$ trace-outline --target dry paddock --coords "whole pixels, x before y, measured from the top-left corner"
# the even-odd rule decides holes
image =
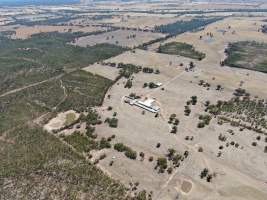
[[[244,88],[254,96],[266,98],[266,74],[240,69],[225,67],[220,67],[219,62],[224,56],[223,52],[226,44],[230,41],[245,40],[251,32],[259,40],[264,39],[263,35],[257,32],[253,22],[246,28],[245,23],[238,25],[234,23],[240,19],[229,19],[209,26],[204,32],[188,33],[177,37],[174,41],[185,41],[194,45],[196,49],[206,53],[207,57],[201,61],[192,60],[196,65],[196,69],[191,72],[185,72],[185,68],[191,60],[186,58],[160,54],[150,51],[138,50],[134,53],[129,51],[107,61],[112,62],[124,62],[149,67],[160,70],[161,74],[146,74],[142,73],[134,74],[133,85],[131,89],[124,89],[126,79],[122,79],[109,90],[107,95],[112,95],[110,99],[106,97],[103,107],[98,108],[103,118],[111,117],[113,112],[118,112],[119,126],[115,129],[111,129],[105,124],[98,126],[96,130],[99,137],[108,137],[115,133],[116,137],[115,142],[122,142],[138,152],[145,152],[145,161],[140,161],[140,156],[136,161],[127,159],[124,155],[113,150],[107,150],[107,158],[100,162],[100,166],[113,177],[128,185],[129,182],[140,181],[140,187],[153,192],[155,199],[174,199],[178,196],[182,199],[197,199],[242,200],[247,199],[266,200],[266,184],[267,174],[266,170],[267,164],[266,156],[263,151],[264,147],[264,141],[259,142],[256,148],[250,145],[257,135],[253,131],[246,130],[242,132],[238,129],[226,124],[222,126],[218,125],[216,119],[212,120],[210,125],[202,129],[197,128],[199,114],[204,114],[204,104],[207,100],[214,103],[220,100],[227,100],[231,98],[234,90],[239,87],[241,81],[244,81]],[[189,158],[184,161],[179,168],[174,170],[173,174],[158,174],[154,169],[156,158],[164,156],[169,148],[173,148],[181,153],[187,149],[190,153]],[[155,118],[153,114],[147,112],[143,115],[142,110],[124,103],[123,96],[133,92],[145,97],[155,98],[161,107],[161,114],[159,118]],[[230,23],[237,32],[238,37],[227,32],[226,36],[216,31],[214,43],[199,41],[199,35],[223,27],[227,28]],[[216,157],[221,144],[217,137],[222,133],[226,135],[229,128],[235,131],[236,135],[228,135],[229,141],[239,142],[240,148],[230,147],[224,149],[221,158]],[[177,134],[170,134],[170,127],[167,121],[171,113],[176,113],[180,121]],[[184,107],[193,94],[199,98],[196,106],[191,106],[192,112],[189,117],[184,116]],[[200,171],[206,167],[216,175],[210,184],[199,178]],[[162,82],[164,90],[158,89],[152,90],[142,87],[144,82]],[[192,188],[187,194],[182,191],[183,179],[192,182]],[[210,91],[198,85],[201,79],[211,84]],[[217,84],[223,85],[223,91],[216,91]],[[184,140],[186,136],[194,137],[193,141]],[[113,106],[113,111],[107,111],[107,106]],[[150,156],[155,157],[153,162],[147,161]],[[198,152],[198,147],[203,147],[204,152]],[[156,148],[157,142],[161,142],[161,148]],[[114,165],[110,168],[109,163],[113,159]],[[182,68],[179,63],[185,63]]]

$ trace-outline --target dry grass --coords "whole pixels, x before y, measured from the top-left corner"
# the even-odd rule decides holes
[[[93,46],[97,44],[106,43],[113,44],[125,47],[136,47],[146,42],[162,37],[164,37],[164,34],[159,33],[155,33],[138,31],[118,30],[117,31],[109,32],[102,34],[95,35],[82,37],[77,39],[75,43],[75,45],[81,46],[84,47],[89,46]]]

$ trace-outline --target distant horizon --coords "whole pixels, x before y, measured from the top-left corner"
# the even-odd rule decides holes
[[[73,4],[80,3],[80,0],[0,0],[0,6],[14,6],[31,5],[51,5],[68,4]]]

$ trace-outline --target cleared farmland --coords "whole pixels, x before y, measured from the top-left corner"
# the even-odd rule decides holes
[[[108,32],[103,34],[81,37],[76,40],[74,44],[80,46],[84,47],[89,46],[93,46],[97,44],[101,44],[106,43],[125,47],[129,47],[131,48],[136,47],[146,42],[160,38],[166,36],[163,34],[159,33],[155,33],[139,31],[120,30],[116,30],[118,31]]]

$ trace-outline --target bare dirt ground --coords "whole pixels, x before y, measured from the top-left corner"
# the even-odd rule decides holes
[[[54,118],[49,121],[44,127],[44,129],[50,132],[54,131],[55,130],[59,130],[67,125],[71,124],[74,121],[78,119],[79,115],[79,114],[72,110],[62,113],[60,113]]]
[[[114,44],[125,47],[135,47],[146,42],[159,38],[163,37],[166,35],[159,33],[155,33],[138,31],[118,30],[114,31],[96,35],[82,37],[77,39],[74,44],[80,46],[84,47],[87,46],[93,46],[97,44],[105,43]]]
[[[97,110],[103,118],[112,117],[112,112],[118,112],[119,128],[111,129],[105,123],[97,127],[97,134],[102,137],[108,137],[115,133],[116,137],[115,142],[122,142],[136,151],[145,153],[145,160],[140,162],[140,157],[136,160],[130,160],[114,150],[108,150],[106,159],[100,162],[100,167],[114,178],[118,179],[127,185],[131,182],[139,181],[140,187],[153,192],[154,199],[185,199],[252,200],[265,200],[267,196],[267,170],[267,159],[263,151],[265,144],[264,140],[259,141],[257,146],[253,148],[251,144],[259,134],[249,130],[240,131],[238,127],[233,127],[227,124],[218,125],[216,119],[212,119],[210,125],[202,129],[197,128],[199,114],[204,114],[204,104],[207,100],[214,103],[220,100],[227,100],[231,98],[234,90],[240,86],[240,81],[244,82],[243,87],[254,96],[267,99],[266,86],[267,75],[262,73],[227,67],[221,67],[219,63],[224,57],[224,50],[229,42],[253,39],[260,41],[266,41],[266,35],[257,31],[261,24],[261,19],[235,18],[229,18],[211,25],[201,32],[183,34],[165,42],[178,41],[193,44],[196,49],[205,53],[207,57],[201,61],[192,60],[196,65],[195,70],[188,72],[184,70],[191,60],[186,58],[160,54],[153,52],[138,50],[134,53],[129,51],[107,61],[112,62],[121,62],[150,67],[160,70],[161,74],[146,74],[142,73],[134,74],[132,89],[123,88],[126,80],[122,79],[109,90],[107,94],[111,98],[106,98],[102,107]],[[186,149],[190,152],[189,157],[183,161],[179,167],[173,170],[172,174],[159,174],[154,168],[158,157],[165,156],[169,148],[173,148],[182,154]],[[161,108],[160,117],[155,118],[153,114],[146,112],[142,115],[142,110],[124,103],[122,97],[131,93],[135,93],[144,97],[155,98]],[[177,134],[171,134],[168,118],[174,112],[180,121]],[[189,117],[184,115],[184,107],[193,94],[199,98],[196,106],[191,106],[192,112]],[[221,133],[227,135],[227,141],[237,141],[240,147],[229,146],[219,150],[219,146],[224,144],[217,139]],[[213,181],[209,183],[200,178],[200,173],[204,168],[208,168],[214,175]],[[144,82],[162,82],[163,86],[153,90],[142,87]],[[202,79],[211,85],[209,90],[197,84]],[[211,39],[206,36],[206,32],[212,32],[215,36]],[[219,83],[224,88],[221,92],[215,89]],[[106,111],[108,106],[113,106],[113,111]],[[193,140],[185,140],[186,136],[193,137]],[[112,167],[108,165],[111,160],[115,161]],[[223,152],[222,157],[217,157],[219,151]],[[147,161],[150,156],[154,158],[153,162]],[[156,148],[156,143],[161,143],[161,148]],[[189,185],[184,180],[191,183],[192,187],[189,191]],[[198,152],[199,147],[203,147],[203,152]],[[220,29],[226,29],[224,36]],[[234,135],[229,134],[230,129],[234,131]],[[199,39],[199,35],[203,35],[203,40]],[[184,66],[180,67],[178,63],[184,63]],[[228,30],[228,26],[232,27]]]

